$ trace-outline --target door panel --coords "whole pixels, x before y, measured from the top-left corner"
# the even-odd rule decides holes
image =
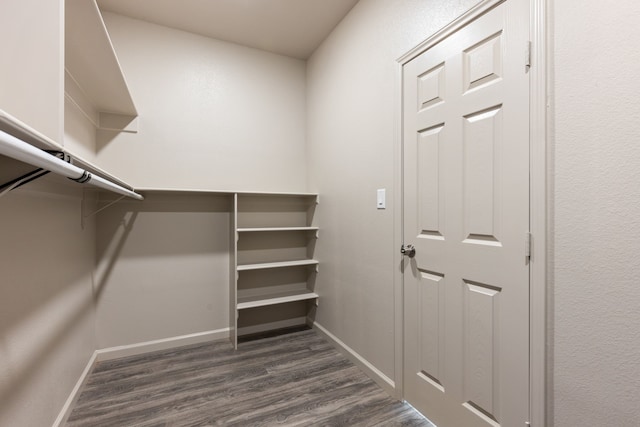
[[[525,241],[529,226],[529,88],[524,56],[528,35],[528,3],[524,0],[507,0],[429,49],[405,65],[403,71],[403,116],[404,244],[414,244],[417,250],[415,258],[405,258],[404,288],[405,300],[405,398],[440,427],[507,426],[524,425],[528,418],[529,368],[529,268],[525,252]]]
[[[443,129],[443,125],[437,125],[437,126],[424,130],[419,131],[418,136],[417,158],[418,164],[418,198],[420,202],[419,211],[419,221],[420,236],[425,238],[442,239],[441,229],[440,225],[445,214],[444,209],[444,190],[440,172],[440,149],[441,139],[440,134]]]

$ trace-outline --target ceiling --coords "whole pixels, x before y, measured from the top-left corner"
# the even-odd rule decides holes
[[[307,59],[342,19],[359,0],[134,0],[97,0],[101,10],[112,12],[153,23],[209,37],[300,59]]]

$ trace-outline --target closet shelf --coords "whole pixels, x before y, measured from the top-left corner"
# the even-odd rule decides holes
[[[313,259],[316,242],[313,237],[318,238],[319,228],[314,222],[314,216],[319,200],[318,194],[309,193],[235,192],[233,199],[233,214],[231,218],[233,252],[230,258],[230,267],[237,272],[231,275],[230,292],[230,309],[231,340],[236,349],[238,335],[265,331],[285,326],[299,325],[305,322],[306,316],[299,317],[303,307],[307,313],[311,308],[307,301],[312,301],[318,306],[318,295],[315,291],[316,276],[319,272],[319,260]],[[246,310],[258,307],[262,309]]]
[[[283,192],[259,192],[251,191],[253,192],[218,189],[179,188],[159,187],[139,187],[138,191],[146,193],[196,193],[209,194],[232,195],[237,194],[243,196],[266,196],[289,197],[317,197],[318,193],[305,193]]]
[[[67,93],[85,113],[93,119],[109,122],[109,126],[113,126],[114,118],[108,116],[119,115],[137,117],[137,111],[99,9],[95,0],[77,0],[66,2],[65,15],[65,69],[68,76],[65,83]],[[100,117],[100,113],[107,113],[107,117]]]
[[[60,144],[4,111],[0,109],[0,130],[5,132],[39,149],[59,151],[64,153],[71,157],[71,164],[77,166],[132,191],[135,189],[130,185],[101,168],[86,160],[70,151]]]
[[[285,293],[256,296],[242,298],[238,298],[237,310],[267,306],[281,304],[291,302],[309,300],[315,299],[319,297],[317,293],[306,290],[306,291],[287,292]]]
[[[318,265],[319,261],[311,259],[306,260],[302,260],[288,261],[279,262],[261,263],[253,264],[237,265],[237,271],[241,271],[256,270],[277,268],[290,267],[303,266]]]
[[[318,231],[320,227],[260,227],[258,228],[239,228],[236,230],[240,233],[247,232],[270,232],[293,231]]]

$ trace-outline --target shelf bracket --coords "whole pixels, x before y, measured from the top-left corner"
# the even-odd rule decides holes
[[[122,199],[127,197],[123,195],[118,198],[110,202],[104,206],[87,215],[83,215],[83,219],[86,219],[91,217],[102,211],[115,204],[122,200]]]

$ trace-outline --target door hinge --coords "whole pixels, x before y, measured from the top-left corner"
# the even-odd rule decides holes
[[[531,67],[531,48],[532,44],[530,40],[526,42],[525,53],[525,71],[528,71]]]
[[[526,232],[525,235],[525,257],[529,260],[531,259],[532,245],[532,236],[530,232]]]

